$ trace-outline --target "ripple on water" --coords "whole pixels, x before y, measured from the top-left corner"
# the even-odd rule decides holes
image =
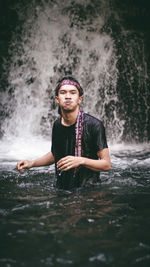
[[[113,258],[112,257],[107,255],[103,253],[98,253],[97,255],[90,257],[89,256],[89,261],[92,262],[99,261],[97,262],[106,263],[107,264],[112,262],[113,260]]]
[[[24,205],[21,205],[17,206],[12,209],[12,212],[20,211],[21,210],[25,210],[25,209],[30,207],[30,205],[28,204]]]
[[[32,253],[36,255],[33,266],[61,266],[73,265],[74,266],[121,266],[122,261],[128,266],[128,258],[133,265],[139,265],[147,267],[150,253],[149,240],[149,227],[148,223],[149,217],[149,192],[150,184],[149,182],[150,168],[140,164],[144,158],[144,164],[148,164],[148,160],[141,153],[141,158],[137,157],[133,152],[129,158],[127,153],[122,155],[113,155],[112,160],[113,166],[111,172],[101,172],[101,183],[91,188],[80,189],[73,192],[54,189],[53,185],[54,179],[54,175],[49,173],[49,170],[39,169],[28,171],[23,174],[19,174],[16,170],[5,170],[1,172],[0,185],[1,200],[0,205],[1,224],[2,228],[1,242],[2,252],[7,254],[7,260],[4,256],[0,261],[0,265],[9,266],[28,266],[27,260],[23,259],[23,254],[28,258]],[[14,261],[17,257],[18,262]],[[13,243],[14,251],[12,248]]]
[[[0,211],[0,215],[2,216],[6,216],[10,213],[5,209],[2,209],[1,207]]]

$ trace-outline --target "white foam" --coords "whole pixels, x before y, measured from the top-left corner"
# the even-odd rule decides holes
[[[143,153],[150,152],[150,143],[146,142],[144,143],[122,143],[110,144],[110,149],[112,153],[118,152],[123,153],[123,152],[126,153],[129,151],[130,155],[131,154],[137,153],[140,152],[138,153],[145,152]]]
[[[133,143],[123,143],[121,144],[117,144],[109,145],[111,157],[112,164],[114,168],[118,167],[122,169],[126,169],[128,167],[141,167],[139,166],[145,167],[149,167],[150,165],[150,143],[143,143],[137,144]]]
[[[17,160],[26,159],[30,160],[34,158],[40,157],[45,154],[49,152],[51,149],[51,145],[50,141],[45,139],[40,136],[29,136],[25,138],[22,138],[21,137],[15,138],[7,139],[0,141],[0,161],[13,161]]]

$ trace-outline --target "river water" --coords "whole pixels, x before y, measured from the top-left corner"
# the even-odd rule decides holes
[[[60,191],[55,188],[55,176],[53,167],[44,167],[27,170],[22,174],[18,173],[15,167],[19,157],[23,157],[23,151],[29,158],[21,140],[6,149],[7,143],[3,142],[1,146],[3,150],[0,156],[0,234],[1,238],[0,247],[0,266],[111,266],[119,267],[122,266],[149,266],[150,260],[150,233],[149,229],[150,217],[149,209],[150,201],[150,144],[135,145],[135,144],[110,145],[112,168],[110,172],[101,172],[101,183],[86,189],[79,189],[73,192],[67,191]],[[34,144],[30,145],[26,143],[26,150],[30,147],[30,156],[38,156],[41,151],[45,152],[49,144],[48,141],[39,141],[38,149]],[[13,152],[14,147],[16,152]]]
[[[149,26],[145,17],[149,20],[149,15],[141,1],[89,0],[72,1],[64,0],[34,0],[26,1],[15,0],[6,2],[1,10],[0,18],[2,35],[0,46],[0,105],[0,267],[19,267],[24,266],[31,267],[58,266],[91,267],[95,266],[122,267],[132,266],[141,267],[150,266],[150,214],[149,210],[150,202],[150,170],[149,91],[149,32],[140,30],[142,25]],[[84,89],[84,100],[82,106],[84,111],[102,120],[105,126],[111,155],[112,169],[108,172],[101,172],[101,182],[89,188],[84,188],[73,191],[60,191],[56,189],[54,167],[46,167],[27,170],[22,174],[18,173],[15,167],[18,160],[36,158],[50,151],[50,141],[52,125],[58,114],[58,108],[55,102],[54,90],[57,80],[66,75],[73,75],[78,79]]]

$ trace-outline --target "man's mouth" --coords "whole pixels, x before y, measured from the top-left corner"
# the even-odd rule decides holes
[[[65,101],[65,103],[64,101],[65,105],[69,105],[72,104],[72,101]]]

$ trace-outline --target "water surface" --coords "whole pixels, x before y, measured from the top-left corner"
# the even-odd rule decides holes
[[[1,156],[0,179],[0,229],[1,233],[0,252],[0,266],[111,266],[145,266],[149,266],[150,260],[150,233],[149,229],[150,221],[150,214],[149,210],[150,202],[150,155],[149,144],[142,145],[126,146],[113,146],[111,150],[112,168],[111,172],[101,172],[101,183],[90,187],[92,188],[79,189],[73,192],[68,191],[58,190],[54,187],[55,181],[54,169],[47,167],[28,170],[21,174],[16,171],[15,166],[17,159],[10,157],[6,159],[8,155],[4,155],[4,161]]]

